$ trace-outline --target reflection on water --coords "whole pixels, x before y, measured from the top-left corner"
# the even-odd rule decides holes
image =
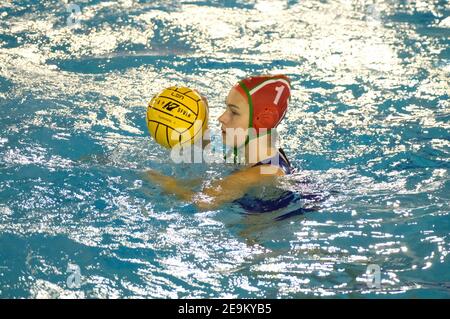
[[[449,5],[447,1],[361,1],[353,0],[311,1],[172,1],[76,2],[80,9],[75,26],[67,25],[68,11],[64,1],[19,1],[0,5],[0,277],[0,297],[273,297],[290,298],[327,296],[372,297],[449,297],[449,140]],[[148,166],[182,178],[218,179],[230,171],[219,165],[170,165],[167,152],[150,140],[145,125],[145,106],[151,96],[164,87],[181,84],[197,88],[210,100],[212,133],[220,131],[217,122],[228,88],[244,75],[268,72],[284,72],[292,79],[293,95],[287,117],[279,128],[284,149],[299,172],[286,180],[287,188],[299,194],[323,194],[317,210],[273,222],[279,213],[242,215],[242,209],[231,204],[216,211],[198,212],[191,205],[177,201],[141,178],[140,172]],[[82,278],[80,289],[67,287],[68,264],[79,265]],[[368,288],[367,265],[380,266],[380,289]],[[301,201],[289,209],[305,207]]]

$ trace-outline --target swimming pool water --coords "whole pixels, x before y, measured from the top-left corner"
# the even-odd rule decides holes
[[[290,298],[341,297],[450,298],[450,197],[449,164],[450,144],[449,62],[450,8],[448,0],[323,1],[76,1],[68,3],[63,1],[9,1],[0,3],[0,298],[184,298],[189,297]],[[274,222],[275,213],[244,216],[237,206],[229,205],[214,211],[198,212],[193,206],[161,192],[159,188],[142,179],[141,171],[149,167],[185,179],[200,177],[206,180],[223,177],[230,171],[217,164],[171,164],[167,152],[150,139],[145,122],[146,103],[159,89],[176,84],[197,88],[209,99],[212,132],[220,132],[216,118],[221,114],[229,87],[246,75],[281,71],[291,77],[293,90],[289,111],[279,130],[283,147],[298,172],[286,181],[300,193],[326,194],[317,211]],[[380,285],[372,288],[366,271],[379,268]]]

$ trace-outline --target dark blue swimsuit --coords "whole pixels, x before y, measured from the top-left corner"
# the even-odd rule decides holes
[[[249,214],[262,213],[267,212],[274,211],[287,206],[295,199],[295,193],[288,191],[283,191],[280,196],[275,199],[261,199],[249,194],[246,194],[242,197],[234,201],[236,203],[240,205]],[[293,170],[285,154],[281,148],[280,148],[275,156],[259,162],[252,166],[257,166],[266,164],[275,165],[282,169],[285,174],[291,174]]]
[[[320,201],[320,196],[316,194],[300,194],[290,191],[283,190],[276,198],[264,199],[254,196],[250,194],[246,194],[233,202],[238,204],[246,211],[245,214],[254,214],[272,212],[284,208],[301,200],[307,200]],[[281,168],[286,175],[292,174],[294,170],[291,166],[283,150],[280,147],[279,153],[273,157],[257,163],[252,166],[257,166],[265,164],[275,165]],[[298,207],[291,211],[285,212],[281,215],[275,218],[276,221],[283,220],[293,216],[301,215],[307,212],[315,211],[318,209],[314,207],[312,208]],[[278,159],[274,158],[278,156]]]

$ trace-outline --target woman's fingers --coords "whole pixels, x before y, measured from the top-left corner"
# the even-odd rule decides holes
[[[207,107],[209,107],[208,101],[206,97],[199,92],[198,90],[193,90],[198,94],[199,94],[202,100],[203,100]]]

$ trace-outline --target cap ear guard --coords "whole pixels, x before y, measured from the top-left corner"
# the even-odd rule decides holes
[[[265,128],[270,129],[274,127],[274,123],[276,123],[280,116],[278,111],[276,107],[272,106],[265,106],[262,111],[255,115],[254,119],[253,120],[253,126],[256,128]]]
[[[253,103],[253,127],[258,130],[262,128],[271,129],[277,126],[284,116],[287,109],[288,102],[290,95],[290,87],[289,83],[286,79],[274,77],[275,78],[263,79],[257,79],[261,81],[255,85],[250,91],[250,95]]]

